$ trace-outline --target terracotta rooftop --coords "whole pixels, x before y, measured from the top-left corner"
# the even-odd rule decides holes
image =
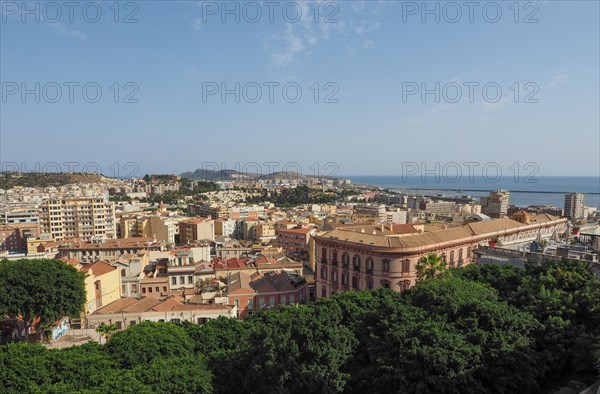
[[[160,312],[199,310],[218,310],[229,309],[230,306],[218,304],[185,304],[174,298],[169,298],[165,300],[161,300],[152,298],[146,298],[138,299],[131,297],[126,297],[115,301],[95,311],[92,315],[97,315],[123,313]]]
[[[97,262],[83,265],[80,269],[80,272],[87,273],[91,272],[93,275],[98,276],[103,275],[110,272],[115,271],[117,268],[110,265],[102,261]]]
[[[529,226],[533,226],[543,223],[564,220],[548,214],[533,215],[530,224],[523,224],[508,218],[496,219],[469,223],[462,226],[454,227],[443,229],[435,229],[421,233],[408,235],[386,234],[374,232],[375,234],[367,231],[368,226],[364,226],[364,231],[356,231],[352,229],[338,228],[327,232],[320,233],[317,238],[357,243],[369,246],[384,248],[415,248],[455,241],[472,237],[479,237],[492,236],[507,231],[516,230],[520,228],[526,229]]]

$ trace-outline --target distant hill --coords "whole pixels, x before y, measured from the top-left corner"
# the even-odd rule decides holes
[[[181,177],[192,180],[224,181],[228,181],[244,179],[266,180],[269,179],[287,179],[310,178],[314,176],[310,175],[305,175],[295,172],[276,172],[269,174],[243,173],[235,170],[230,170],[226,169],[218,171],[205,169],[198,169],[192,172],[185,172],[181,174]],[[322,178],[329,178],[323,176]]]
[[[110,178],[94,173],[49,173],[27,172],[0,172],[0,189],[10,189],[16,186],[31,187],[38,187],[61,186],[76,183],[91,183],[109,180]]]
[[[219,181],[228,181],[236,179],[254,179],[256,176],[256,174],[246,174],[233,170],[227,170],[227,169],[218,171],[206,169],[198,169],[192,172],[185,172],[179,175],[183,178],[194,180]]]

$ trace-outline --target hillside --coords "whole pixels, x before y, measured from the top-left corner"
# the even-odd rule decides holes
[[[241,172],[234,170],[230,170],[226,169],[218,171],[206,169],[197,169],[192,172],[185,172],[179,175],[185,179],[196,180],[221,181],[228,181],[244,179],[253,180],[267,180],[302,179],[313,178],[313,176],[309,174],[302,174],[297,172],[289,171],[285,172],[281,171],[275,172],[268,174],[260,174],[249,172]],[[318,178],[329,178],[334,179],[331,177],[321,176]]]
[[[16,186],[31,187],[38,187],[61,186],[76,183],[91,183],[105,181],[111,179],[95,173],[49,173],[27,172],[0,172],[0,189],[9,189]]]

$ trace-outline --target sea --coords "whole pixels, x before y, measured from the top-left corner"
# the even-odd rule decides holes
[[[375,186],[414,195],[435,195],[442,194],[446,196],[463,196],[467,195],[475,198],[488,195],[491,190],[502,189],[511,191],[510,204],[522,207],[533,205],[550,205],[560,207],[564,207],[564,194],[572,192],[585,193],[585,206],[600,208],[600,177],[572,177],[550,176],[538,176],[529,179],[506,177],[495,179],[480,177],[449,179],[443,177],[427,176],[337,176],[339,178],[346,178],[357,184]]]

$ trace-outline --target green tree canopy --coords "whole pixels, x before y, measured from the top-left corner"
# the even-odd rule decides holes
[[[29,327],[35,328],[39,340],[44,329],[65,316],[78,317],[83,310],[86,299],[84,276],[72,266],[60,261],[44,259],[22,259],[18,260],[0,260],[0,315],[5,315],[15,320],[22,317],[25,326],[25,330],[17,329],[20,339],[28,339]]]
[[[105,350],[114,360],[122,366],[129,368],[141,365],[146,365],[159,358],[175,356],[175,358],[192,354],[194,347],[193,341],[188,336],[183,328],[177,325],[169,323],[163,323],[145,322],[114,334],[109,340],[106,345]]]

